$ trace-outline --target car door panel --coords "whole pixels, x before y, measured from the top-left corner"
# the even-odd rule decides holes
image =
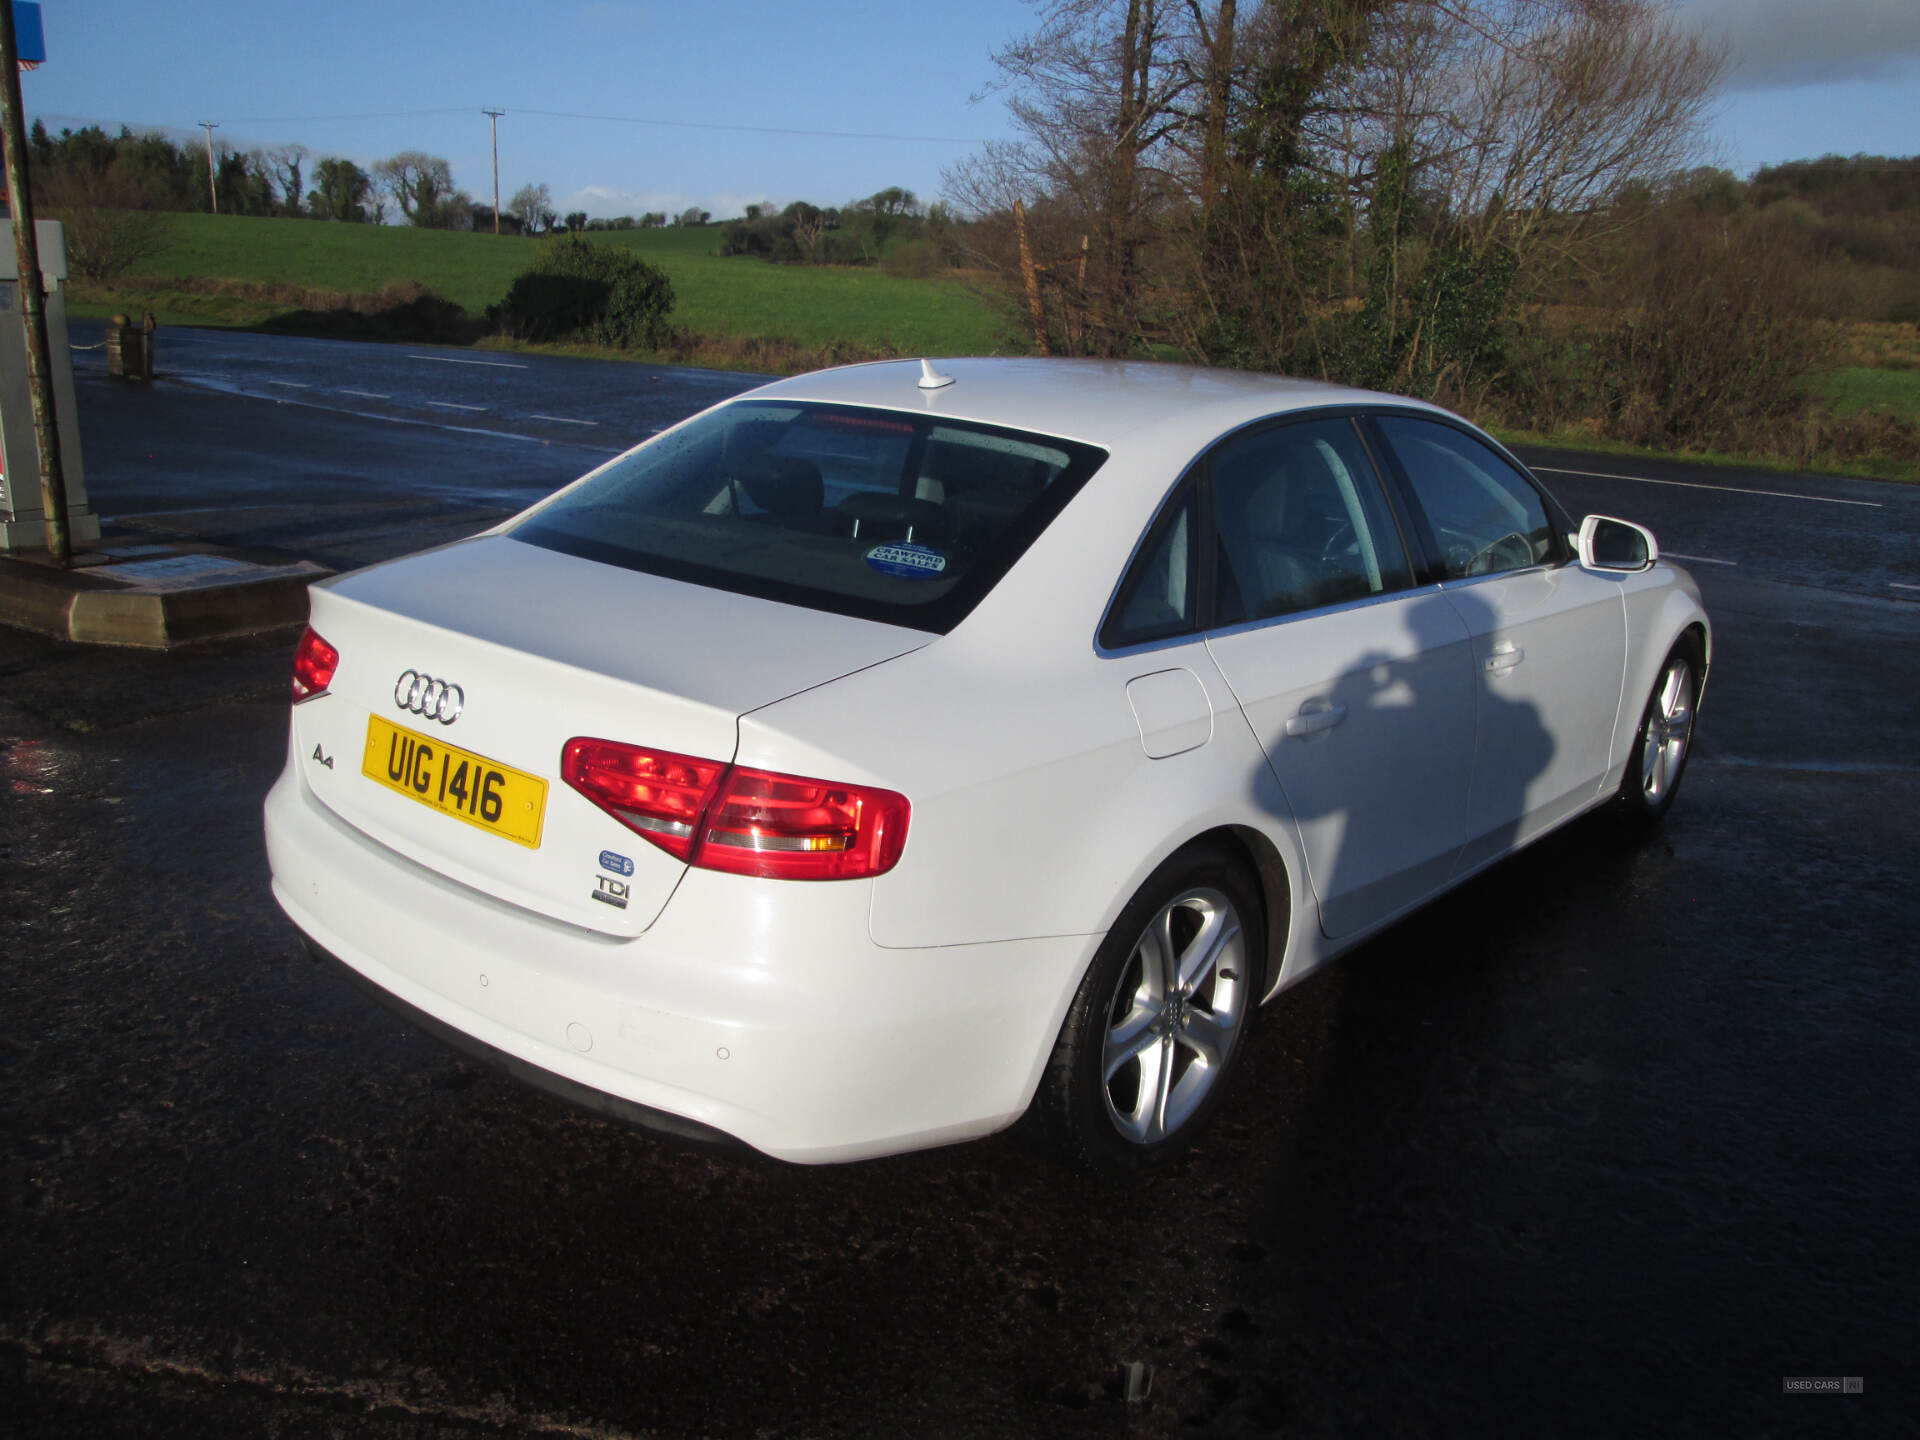
[[[1620,578],[1588,572],[1570,561],[1564,514],[1523,469],[1481,438],[1436,417],[1385,414],[1372,423],[1394,461],[1414,521],[1446,597],[1471,635],[1478,718],[1463,870],[1476,868],[1593,803],[1608,772],[1626,657],[1625,613]]]
[[[1530,839],[1593,802],[1607,774],[1625,663],[1625,615],[1618,581],[1567,565],[1450,584],[1443,591],[1472,637],[1478,709],[1473,788],[1462,868],[1472,868]]]
[[[1353,419],[1335,415],[1282,424],[1229,437],[1208,458],[1206,495],[1217,540],[1209,646],[1290,805],[1325,934],[1336,938],[1360,931],[1443,885],[1463,841],[1475,718],[1469,637],[1456,612],[1435,586],[1416,591],[1402,525]]]
[[[1325,934],[1334,939],[1363,929],[1445,885],[1464,839],[1475,724],[1475,701],[1470,639],[1455,609],[1435,590],[1425,590],[1208,636],[1208,646],[1262,747],[1294,817]]]

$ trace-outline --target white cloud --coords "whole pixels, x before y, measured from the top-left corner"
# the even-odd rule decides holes
[[[1739,89],[1762,89],[1820,82],[1883,78],[1903,68],[1920,64],[1920,0],[1689,0],[1681,9],[1681,18],[1730,43],[1734,62],[1730,82]]]
[[[567,196],[557,207],[561,212],[584,211],[591,218],[614,218],[627,215],[639,216],[656,210],[672,217],[695,205],[710,212],[716,220],[741,217],[749,204],[773,204],[765,192],[743,193],[726,191],[705,195],[689,195],[682,192],[631,192],[613,186],[586,186]]]

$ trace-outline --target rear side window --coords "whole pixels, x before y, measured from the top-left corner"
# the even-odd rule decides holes
[[[1193,631],[1197,624],[1199,527],[1194,487],[1188,484],[1181,497],[1163,511],[1134,564],[1100,637],[1102,643],[1112,649]]]
[[[949,630],[991,589],[1106,457],[1104,451],[1072,442],[914,414],[802,403],[746,402],[720,408],[617,461],[607,471],[534,512],[509,532],[514,539],[598,561],[741,593],[937,632]]]
[[[1288,424],[1239,436],[1224,443],[1212,458],[1212,486],[1221,557],[1214,624],[1223,626],[1346,602],[1406,587],[1411,581],[1406,556],[1375,472],[1350,421],[1334,419]]]

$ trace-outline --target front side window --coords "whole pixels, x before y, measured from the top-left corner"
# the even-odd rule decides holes
[[[1460,579],[1555,562],[1554,527],[1539,492],[1498,453],[1462,431],[1435,421],[1384,415],[1376,421],[1392,448],[1427,522],[1447,579]]]
[[[1211,463],[1214,509],[1219,540],[1215,624],[1223,626],[1360,599],[1409,585],[1408,560],[1373,466],[1348,419],[1329,419],[1288,424],[1235,437],[1216,451]]]
[[[949,631],[998,581],[1106,457],[1103,451],[1073,442],[915,414],[796,402],[749,401],[719,408],[615,462],[601,474],[539,508],[506,533],[516,540],[606,563],[718,588],[931,631]]]

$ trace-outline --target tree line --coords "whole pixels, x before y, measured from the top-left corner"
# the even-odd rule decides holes
[[[36,202],[55,210],[86,209],[124,211],[225,214],[379,224],[391,220],[425,229],[494,230],[494,209],[457,185],[446,158],[406,149],[365,169],[349,158],[314,154],[300,143],[241,151],[216,143],[211,185],[206,150],[190,142],[177,143],[159,133],[122,126],[115,135],[96,125],[62,129],[56,137],[37,119],[28,138]],[[532,183],[521,186],[501,208],[498,227],[503,233],[537,235],[709,224],[712,213],[695,205],[673,214],[653,210],[640,215],[590,219],[583,210],[557,215],[548,185]]]
[[[946,174],[947,191],[972,219],[965,238],[974,260],[997,275],[1008,311],[1041,351],[1100,356],[1153,355],[1343,381],[1427,397],[1482,416],[1542,429],[1569,424],[1644,443],[1765,447],[1800,423],[1806,371],[1820,358],[1818,319],[1836,303],[1822,287],[1822,259],[1837,242],[1900,252],[1903,223],[1880,214],[1821,218],[1805,195],[1818,176],[1784,166],[1743,183],[1695,168],[1705,122],[1728,58],[1661,0],[1038,0],[1036,29],[995,55],[997,78],[1020,138],[987,147]]]
[[[393,219],[426,229],[494,229],[493,209],[456,185],[447,160],[415,150],[402,151],[365,169],[346,157],[313,154],[302,144],[241,151],[215,143],[210,181],[208,151],[190,142],[179,144],[158,133],[122,128],[114,135],[99,126],[62,129],[56,137],[37,119],[29,135],[30,167],[36,202],[55,210],[87,209],[163,213],[208,213],[376,224]],[[547,185],[531,184],[521,187],[501,210],[500,228],[508,233],[545,234],[559,224]],[[584,213],[569,219],[585,227]]]
[[[352,161],[334,156],[312,157],[306,146],[295,144],[244,152],[216,145],[210,181],[207,151],[197,145],[176,143],[161,134],[122,128],[113,136],[100,126],[62,129],[56,137],[37,119],[29,134],[30,169],[36,202],[55,209],[92,208],[162,212],[206,212],[217,203],[221,213],[258,216],[285,216],[372,224],[382,218],[381,200],[376,196],[373,178]]]
[[[787,264],[860,265],[879,263],[893,274],[921,277],[963,259],[960,232],[965,226],[946,203],[923,204],[911,190],[893,185],[841,207],[823,207],[799,200],[778,209],[770,204],[747,205],[743,218],[726,222],[721,229],[720,256],[750,256]]]

